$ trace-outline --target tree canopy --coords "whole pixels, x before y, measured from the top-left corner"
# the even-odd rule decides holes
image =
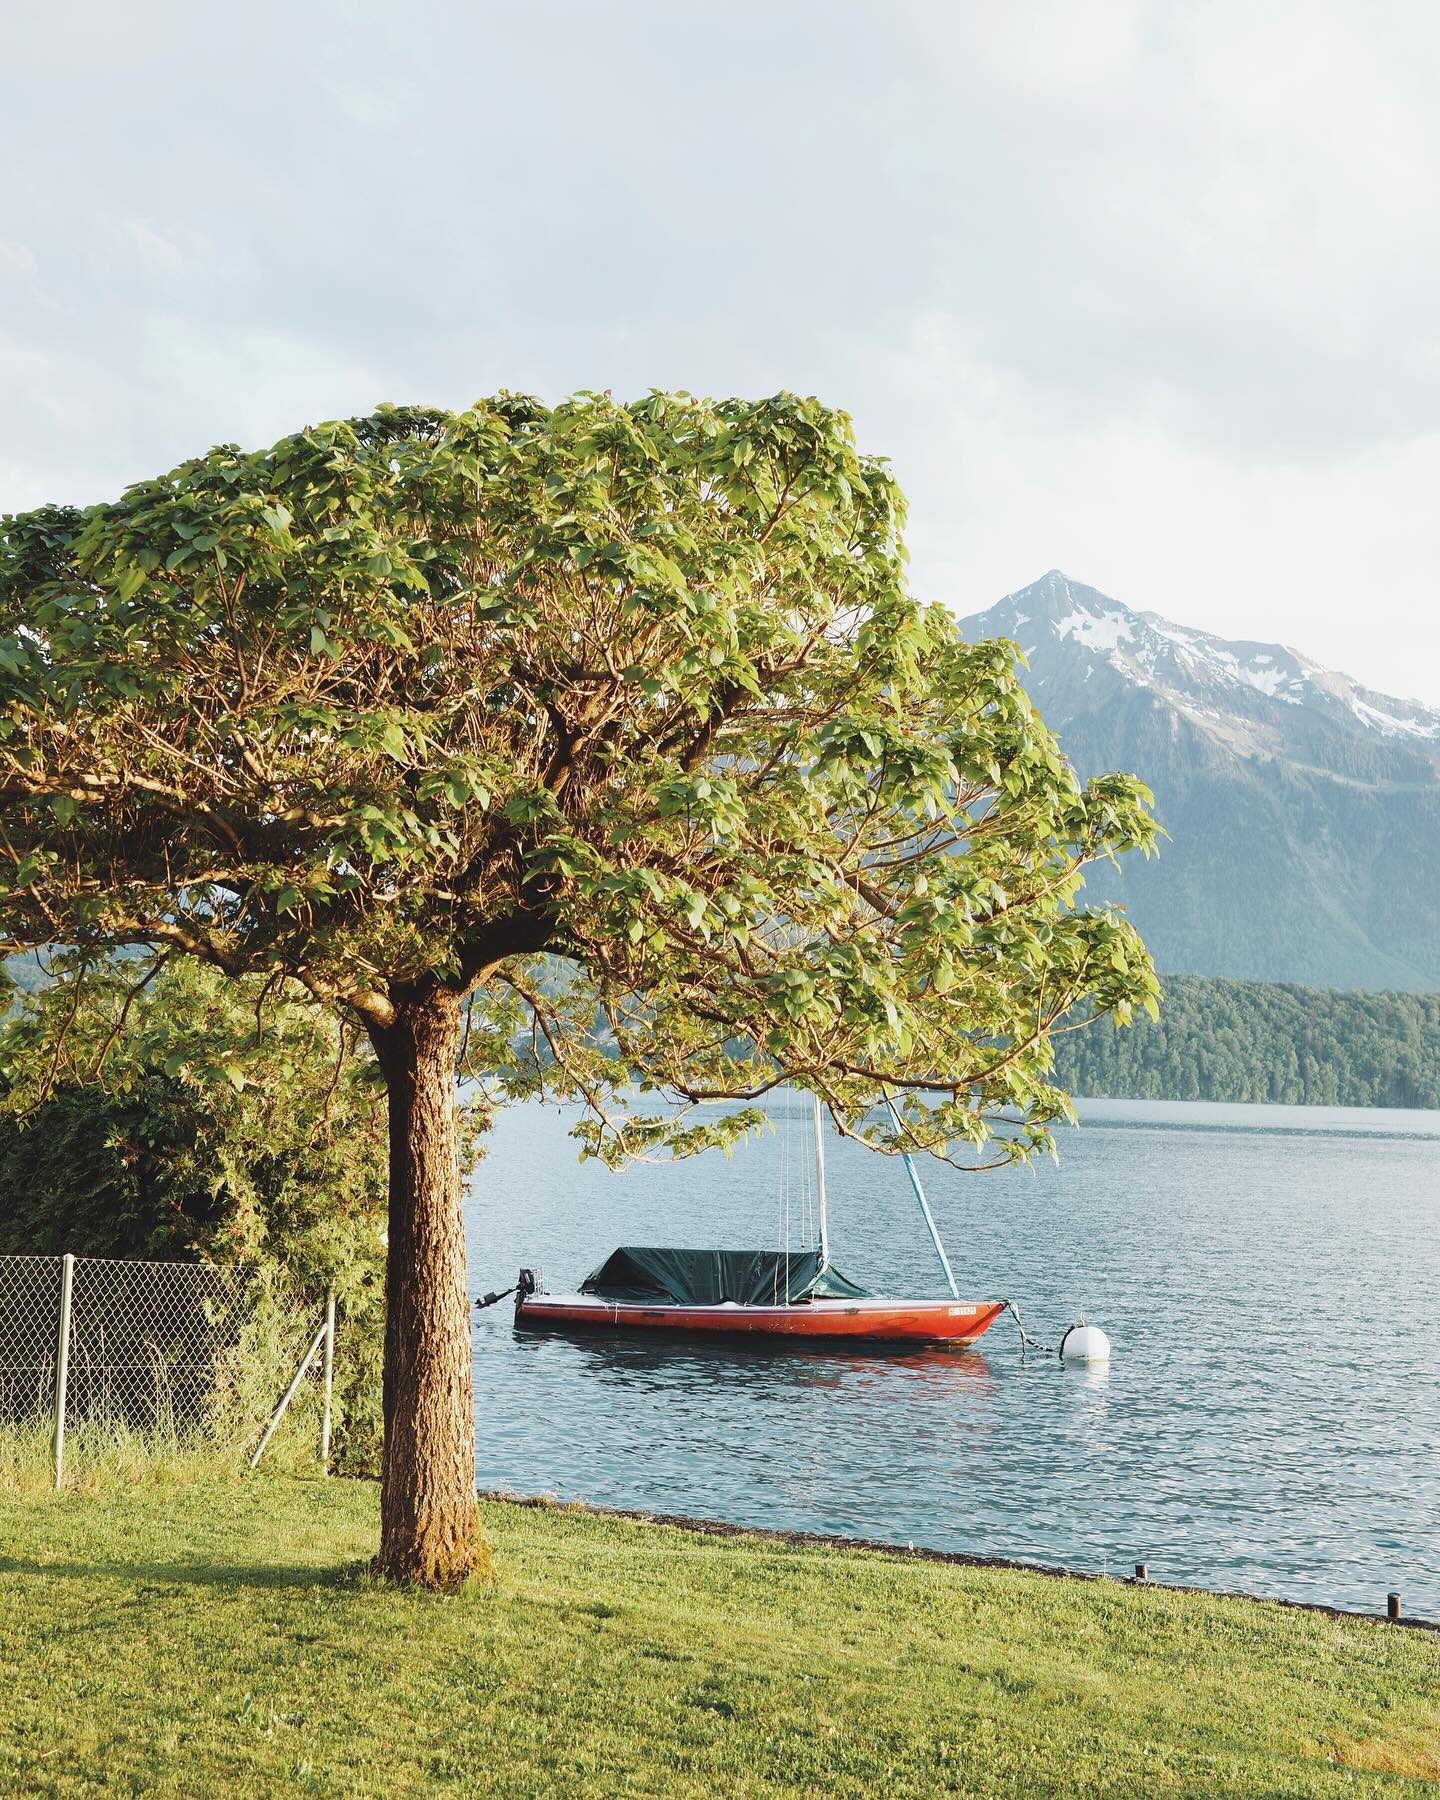
[[[631,407],[587,394],[554,409],[505,394],[459,415],[404,408],[304,432],[256,455],[225,447],[84,513],[53,508],[7,522],[0,559],[0,817],[11,874],[0,894],[0,928],[11,943],[170,943],[230,972],[276,972],[384,1026],[398,992],[433,977],[464,993],[483,980],[499,999],[495,1051],[522,1014],[597,1100],[634,1076],[690,1097],[749,1096],[800,1072],[855,1126],[883,1080],[930,1093],[926,1143],[975,1138],[1015,1108],[1039,1123],[1059,1104],[1044,1085],[1044,1028],[1083,995],[1122,1015],[1152,991],[1136,934],[1112,915],[1069,911],[1085,861],[1153,841],[1140,784],[1117,775],[1079,786],[1019,688],[1011,646],[961,643],[947,611],[912,600],[903,583],[902,500],[885,465],[857,454],[844,416],[787,396],[756,404],[655,395]],[[613,1137],[623,1152],[653,1136],[688,1145],[669,1111]],[[573,979],[544,987],[521,960],[544,948],[573,961]],[[583,1047],[597,1009],[617,1057],[605,1067]]]
[[[820,1094],[840,1130],[985,1166],[1034,1151],[1067,1104],[1049,1077],[1052,1034],[1077,1004],[1123,1019],[1157,992],[1143,944],[1122,916],[1077,906],[1087,863],[1154,844],[1146,790],[1125,774],[1080,783],[1023,694],[1010,643],[963,643],[949,612],[907,591],[901,496],[886,465],[859,453],[846,415],[794,396],[716,403],[660,392],[631,405],[586,393],[553,408],[507,393],[457,414],[405,407],[303,431],[255,454],[225,446],[85,512],[53,507],[5,521],[0,546],[0,945],[149,946],[191,954],[230,976],[294,983],[365,1027],[389,1087],[390,1175],[382,1568],[430,1581],[463,1574],[473,1540],[473,1437],[453,1088],[463,1037],[501,1098],[544,1080],[585,1096],[589,1147],[613,1158],[731,1142],[757,1119],[749,1104],[786,1080]],[[894,1092],[904,1125],[875,1123],[874,1102]]]

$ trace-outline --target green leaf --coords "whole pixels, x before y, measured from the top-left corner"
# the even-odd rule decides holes
[[[9,943],[58,934],[88,948],[170,919],[208,935],[242,983],[292,974],[345,993],[457,990],[483,969],[469,1054],[498,1095],[588,1097],[596,1154],[687,1153],[731,1129],[638,1112],[645,1091],[747,1093],[792,1076],[824,1088],[854,1130],[884,1087],[954,1084],[926,1113],[937,1144],[974,1145],[996,1161],[1043,1151],[1063,1110],[1045,1038],[1062,999],[1118,1017],[1153,1003],[1153,970],[1122,917],[1078,912],[1080,867],[1159,842],[1144,793],[1132,777],[1103,776],[1082,788],[1023,692],[1010,645],[963,643],[947,609],[917,602],[907,587],[902,497],[885,465],[861,452],[845,414],[790,393],[752,402],[655,393],[629,404],[587,393],[555,406],[502,394],[460,413],[406,406],[306,429],[254,454],[224,446],[83,512],[47,508],[0,523],[0,581],[12,703],[0,710],[0,823],[45,889],[0,882],[0,929]],[[46,804],[79,769],[118,783],[113,817]],[[201,1072],[227,1055],[192,1029],[188,1068]],[[180,579],[136,579],[168,559]]]

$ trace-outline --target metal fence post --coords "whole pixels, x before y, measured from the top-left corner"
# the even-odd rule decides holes
[[[334,1354],[335,1342],[336,1295],[333,1287],[327,1291],[324,1360],[324,1395],[321,1442],[322,1473],[328,1477],[331,1444]]]
[[[62,1259],[62,1276],[57,1345],[53,1450],[55,1490],[60,1490],[62,1484],[68,1384],[68,1375],[74,1266],[75,1257],[67,1252]]]
[[[286,1391],[269,1422],[257,1447],[250,1459],[250,1468],[256,1467],[294,1396],[326,1338],[327,1325],[323,1322],[315,1334]]]

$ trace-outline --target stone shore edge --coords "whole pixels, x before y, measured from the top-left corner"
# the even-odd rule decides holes
[[[1111,1582],[1122,1586],[1243,1602],[1320,1614],[1332,1618],[1440,1634],[1440,1621],[1405,1616],[1393,1621],[1380,1614],[1309,1602],[1148,1579],[1144,1581],[1017,1559],[986,1556],[864,1538],[759,1527],[684,1515],[605,1507],[578,1501],[564,1501],[550,1495],[525,1495],[499,1490],[479,1490],[479,1501],[539,1510],[573,1513],[634,1523],[670,1527],[702,1535],[726,1538],[749,1538],[778,1545],[877,1554],[899,1559],[978,1569],[1010,1570],[1053,1579],[1084,1582]]]

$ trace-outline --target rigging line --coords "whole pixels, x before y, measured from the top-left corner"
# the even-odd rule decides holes
[[[778,1305],[781,1258],[786,1272],[786,1298],[788,1302],[788,1280],[791,1227],[791,1188],[792,1133],[788,1111],[782,1107],[777,1130],[780,1150],[780,1185],[781,1195],[777,1263],[772,1280],[772,1301]]]
[[[816,1234],[814,1188],[815,1166],[815,1148],[812,1139],[816,1128],[807,1115],[813,1113],[811,1098],[803,1089],[795,1095],[799,1102],[797,1137],[804,1140],[804,1148],[800,1154],[801,1186],[803,1201],[802,1236],[806,1252],[813,1248]]]
[[[902,1150],[901,1155],[916,1199],[919,1205],[934,1248],[940,1261],[951,1298],[959,1299],[959,1293],[955,1278],[912,1158],[907,1151]],[[886,1103],[897,1132],[904,1133],[903,1122],[892,1098],[887,1094]]]
[[[780,1237],[778,1248],[782,1255],[788,1251],[789,1236],[790,1186],[790,1149],[788,1129],[788,1122],[782,1114],[779,1131],[781,1152],[781,1185],[782,1205],[780,1221]],[[778,1301],[778,1266],[772,1292],[772,1299]]]
[[[814,1168],[816,1189],[817,1227],[820,1267],[825,1268],[829,1262],[829,1245],[824,1154],[824,1113],[819,1094],[812,1097],[814,1136]]]
[[[794,1125],[787,1092],[784,1098],[784,1114],[792,1198],[792,1210],[787,1231],[787,1254],[790,1250],[794,1223],[802,1205],[800,1186],[801,1177],[794,1167]]]

